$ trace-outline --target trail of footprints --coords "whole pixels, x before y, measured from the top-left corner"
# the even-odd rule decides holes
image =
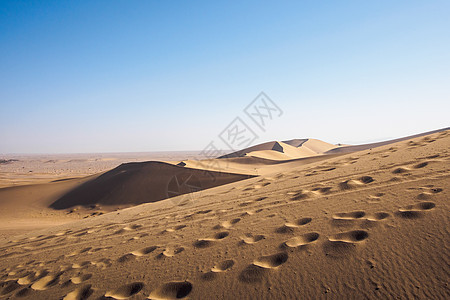
[[[27,266],[18,266],[1,270],[0,296],[11,295],[18,297],[31,296],[33,291],[45,290],[56,286],[68,284],[60,282],[63,273],[68,270],[82,270],[90,265],[103,269],[109,268],[114,262],[106,257],[95,261],[83,261],[66,267],[62,267],[60,272],[50,272],[44,269],[27,271]],[[311,232],[296,234],[296,230],[310,223],[312,218],[302,218],[284,224],[275,230],[277,234],[295,234],[283,242],[279,247],[278,252],[257,257],[252,263],[239,273],[238,280],[244,283],[253,283],[260,282],[271,269],[278,268],[288,261],[290,249],[300,249],[316,243],[320,238],[320,234],[316,232]],[[323,242],[323,249],[326,255],[337,256],[344,255],[369,238],[369,231],[358,229],[338,233],[327,237]],[[412,190],[421,192],[416,196],[420,202],[400,208],[394,215],[403,219],[414,219],[422,217],[429,211],[435,208],[435,203],[430,200],[434,194],[440,193],[443,189],[430,187],[423,187]],[[73,232],[69,230],[50,236],[38,236],[23,240],[11,241],[18,246],[23,245],[19,253],[41,249],[45,249],[47,242],[53,239],[59,243],[63,243],[69,239],[79,238],[100,230],[94,227]],[[368,215],[363,211],[334,213],[331,218],[333,223],[339,225],[351,224],[364,225],[360,222],[380,222],[392,216],[385,212],[376,212]],[[169,299],[183,298],[189,295],[193,288],[193,284],[188,281],[175,281],[165,283],[155,289],[150,293],[149,297]],[[151,246],[135,250],[120,257],[117,261],[121,263],[131,258],[137,258],[148,255],[159,249],[156,258],[169,258],[184,251],[184,247],[180,246],[165,247]],[[228,237],[232,228],[241,221],[240,217],[220,223],[214,229],[223,230],[210,237],[197,240],[193,243],[194,247],[200,249],[210,247]],[[79,286],[67,294],[64,299],[87,299],[93,291],[91,284],[85,284],[93,275],[89,273],[79,273],[68,280],[72,283]],[[106,292],[104,296],[119,299],[125,299],[138,293],[145,287],[143,282],[134,282]],[[315,186],[308,190],[304,189],[288,193],[292,201],[304,200],[314,196],[326,195],[332,193],[335,189],[329,186]],[[210,271],[202,275],[203,280],[213,280],[220,274],[232,270],[235,264],[235,260],[224,260],[211,267]],[[345,180],[337,184],[336,188],[341,191],[353,189],[372,183],[374,179],[369,176],[363,176],[356,179]],[[123,224],[111,224],[103,230],[114,230],[113,235],[121,235],[142,229],[142,225],[137,224],[127,225],[118,229]],[[429,166],[429,160],[416,164],[401,166],[393,168],[392,173],[396,175],[407,175],[415,170]],[[241,237],[241,244],[252,245],[263,241],[267,236],[247,234]],[[87,253],[94,253],[108,248],[94,248],[89,247],[67,254],[66,257],[74,257]],[[263,179],[255,185],[245,187],[244,191],[260,189],[270,184],[270,179]],[[165,230],[160,234],[171,233],[184,229],[185,225],[178,225]],[[238,206],[246,206],[266,199],[266,197],[261,197],[254,200],[242,203]],[[249,210],[240,216],[244,217],[250,216],[263,210],[259,209],[254,211]],[[43,267],[43,263],[31,261],[26,265],[37,267]],[[324,166],[319,172],[326,172],[336,169],[332,166]],[[378,199],[384,195],[380,193],[369,197],[373,199]],[[358,159],[349,159],[345,164],[353,164]],[[131,239],[143,238],[147,234],[140,234]],[[14,251],[1,256],[14,255]],[[426,159],[433,159],[439,156],[431,156]],[[415,147],[420,145],[416,143],[409,146]],[[315,175],[315,171],[309,175]],[[205,214],[211,211],[207,210]]]
[[[376,181],[372,176],[364,175],[359,177],[342,181],[335,184],[335,186],[331,185],[318,184],[314,185],[310,188],[305,188],[295,191],[289,191],[286,193],[291,201],[307,201],[313,198],[331,194],[355,189],[363,187]],[[440,154],[424,157],[425,161],[413,163],[407,165],[395,167],[391,169],[391,174],[398,175],[410,176],[414,170],[418,170],[430,166],[431,163],[438,161]],[[424,192],[417,196],[419,200],[425,200],[430,198],[434,193],[438,193],[442,190],[436,189],[432,189]],[[244,201],[238,204],[238,206],[243,207],[256,204],[260,201],[267,199],[268,197],[264,196],[251,200]],[[260,188],[266,185],[270,184],[270,180],[266,178],[261,180],[255,185],[248,186],[246,190],[252,190]],[[351,157],[341,161],[337,161],[336,166],[355,162],[359,159]],[[335,169],[332,165],[325,165],[320,169],[315,172],[326,172]],[[383,194],[379,193],[370,197],[369,201],[376,202]],[[390,181],[398,181],[402,180],[401,177],[395,176],[390,179]],[[387,152],[395,152],[396,148],[390,148]],[[280,201],[269,203],[273,205],[279,203]],[[265,185],[257,184],[262,182],[266,184]],[[293,176],[297,178],[299,176]],[[424,142],[429,142],[428,140]]]
[[[14,268],[3,269],[0,274],[7,273],[0,277],[0,296],[11,295],[18,297],[31,296],[33,292],[42,291],[59,285],[66,286],[73,284],[78,286],[66,295],[63,299],[86,299],[95,291],[89,283],[92,273],[83,273],[82,270],[92,265],[102,269],[108,268],[115,262],[107,258],[94,261],[84,261],[61,267],[60,272],[50,272],[44,269],[27,270],[27,266],[19,265]],[[263,255],[255,258],[253,262],[240,271],[237,279],[244,284],[251,284],[263,281],[271,269],[279,268],[288,261],[289,255],[293,255],[292,250],[306,248],[316,243],[322,238],[318,232],[309,232],[297,234],[297,230],[307,226],[314,220],[308,217],[303,217],[286,223],[275,229],[275,233],[282,235],[287,234],[292,235],[280,244],[275,253]],[[325,255],[335,257],[349,255],[370,236],[368,230],[357,229],[340,232],[322,239],[322,247]],[[386,212],[377,212],[368,214],[363,211],[337,212],[330,217],[333,225],[342,226],[351,225],[364,227],[364,222],[380,222],[392,216]],[[150,299],[176,299],[183,298],[189,295],[194,287],[190,281],[173,281],[162,284],[148,294]],[[134,250],[119,257],[116,262],[122,263],[157,252],[156,259],[170,258],[185,251],[184,247],[179,245],[163,246],[150,246]],[[211,247],[230,236],[230,231],[241,222],[241,218],[234,218],[214,226],[213,230],[222,230],[206,238],[201,238],[193,242],[192,246],[200,250]],[[436,206],[433,201],[423,201],[400,208],[394,216],[404,219],[414,219],[422,217]],[[139,293],[144,288],[145,284],[141,282],[133,282],[105,292],[104,296],[116,299],[125,299]],[[232,270],[236,262],[230,258],[219,262],[210,268],[208,272],[201,274],[201,279],[207,281],[215,280],[220,274]],[[41,243],[53,238],[68,235],[87,234],[96,228],[89,228],[73,232],[69,231],[59,233],[51,237],[39,236],[28,239],[34,243]],[[410,189],[421,192],[417,195],[418,200],[428,200],[435,194],[439,193],[443,190],[432,186]],[[356,180],[351,180],[340,183],[338,187],[342,190],[373,182],[373,178],[369,176],[364,176]],[[241,237],[240,244],[251,246],[266,239],[265,235],[247,234]],[[291,195],[294,200],[301,199],[305,193],[327,193],[329,189],[321,187],[307,192],[303,190]],[[88,247],[68,254],[64,257],[74,257],[87,253],[92,253],[104,249]],[[142,225],[126,225],[112,234],[120,234],[140,229]],[[62,275],[69,270],[79,270],[78,274],[72,276],[67,282],[61,282]],[[187,227],[183,225],[176,225],[165,230],[159,234],[173,233]],[[43,263],[31,261],[26,265],[42,267]],[[116,228],[122,224],[111,224],[109,229]],[[373,197],[383,197],[381,193]],[[27,241],[15,241],[19,244]],[[241,215],[250,216],[254,213]]]
[[[362,176],[356,179],[351,179],[343,181],[337,184],[336,189],[332,186],[316,185],[308,189],[301,189],[295,192],[291,191],[287,192],[287,194],[290,198],[290,200],[295,201],[299,201],[306,200],[311,198],[330,194],[339,191],[343,191],[357,188],[366,185],[375,181],[371,176]]]

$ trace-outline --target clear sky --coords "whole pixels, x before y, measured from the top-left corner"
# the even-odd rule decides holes
[[[265,133],[258,131],[258,143],[271,140],[312,137],[335,143],[360,143],[404,136],[449,126],[450,94],[450,1],[357,1],[0,1],[0,153],[48,153],[201,150],[223,130],[237,115],[247,122],[243,109],[263,90],[284,112],[282,116],[271,121]]]

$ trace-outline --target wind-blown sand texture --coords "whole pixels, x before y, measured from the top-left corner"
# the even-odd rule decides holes
[[[0,211],[5,219],[32,223],[55,222],[41,230],[21,229],[24,234],[14,236],[14,222],[10,223],[11,230],[0,243],[0,298],[59,299],[252,299],[449,299],[449,225],[450,130],[444,130],[430,134],[349,153],[326,154],[334,148],[325,143],[306,140],[276,142],[218,159],[224,165],[229,162],[228,172],[221,171],[224,181],[208,185],[207,189],[162,200],[144,188],[150,184],[145,178],[158,176],[155,166],[164,168],[161,173],[177,175],[181,169],[192,173],[193,164],[199,166],[201,162],[188,160],[185,167],[167,163],[126,164],[108,172],[88,177],[43,184],[0,189]],[[101,186],[111,186],[109,194],[105,191],[93,197]],[[207,180],[199,173],[194,176],[203,183]],[[141,204],[146,193],[150,203]],[[154,182],[155,186],[162,186],[162,180]],[[118,210],[122,205],[135,206]]]

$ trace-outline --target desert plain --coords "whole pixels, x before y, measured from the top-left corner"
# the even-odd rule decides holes
[[[367,145],[334,145],[315,139],[301,139],[268,142],[215,158],[203,159],[194,152],[17,156],[1,157],[0,173],[0,299],[450,299],[450,258],[449,245],[450,129],[445,129]]]

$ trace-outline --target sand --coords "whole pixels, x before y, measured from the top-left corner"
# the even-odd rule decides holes
[[[339,148],[320,141],[304,140],[273,142],[229,156],[209,161],[181,160],[177,162],[125,164],[111,170],[81,178],[0,189],[0,212],[5,220],[16,220],[17,225],[0,223],[4,231],[0,246],[0,298],[59,299],[242,299],[450,299],[449,280],[449,223],[450,131],[444,130],[429,134],[346,151],[332,151]],[[178,179],[178,195],[162,201],[144,187],[160,188],[171,175]],[[215,170],[217,181],[198,190],[191,180],[195,177],[202,184],[207,181],[205,170]],[[103,186],[111,186],[110,192],[92,197]],[[142,195],[148,195],[147,203],[142,204]],[[33,223],[38,224],[32,231],[29,226]],[[63,207],[54,204],[63,202]]]
[[[155,152],[133,153],[108,153],[86,154],[43,154],[37,155],[13,154],[0,156],[0,188],[4,187],[26,185],[40,183],[46,183],[57,180],[66,180],[69,178],[81,178],[90,175],[106,171],[116,167],[123,163],[136,162],[140,162],[152,160],[157,161],[174,161],[184,159],[190,159],[199,158],[199,151],[179,151],[177,152]]]

